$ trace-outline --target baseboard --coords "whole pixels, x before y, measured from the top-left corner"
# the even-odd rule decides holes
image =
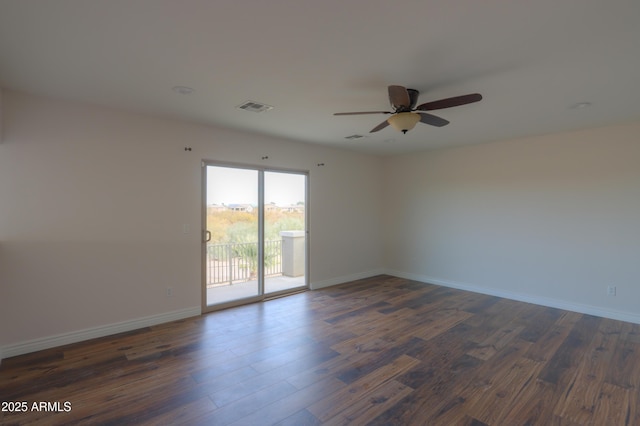
[[[195,307],[123,322],[55,335],[0,347],[0,363],[2,359],[73,343],[133,330],[176,320],[198,315],[202,313],[200,307]],[[374,276],[381,274],[385,271],[380,269],[363,272],[311,283],[310,288],[314,290]]]
[[[640,315],[633,313],[612,310],[590,305],[586,305],[557,299],[536,296],[486,287],[446,280],[437,279],[432,277],[395,270],[387,270],[383,273],[398,277],[422,282],[432,284],[494,296],[544,306],[606,318],[638,324],[640,324]]]
[[[375,276],[385,274],[407,279],[494,296],[591,315],[633,323],[640,324],[640,315],[632,313],[612,310],[589,305],[579,304],[561,300],[530,295],[447,280],[437,279],[429,276],[388,269],[378,269],[359,273],[337,277],[330,279],[311,283],[311,289],[315,290]],[[26,341],[0,347],[0,360],[7,358],[50,348],[129,331],[199,315],[201,315],[201,307],[192,307],[184,309],[122,322]]]
[[[355,281],[360,279],[369,278],[378,275],[384,274],[386,272],[382,269],[376,269],[374,270],[366,271],[360,273],[342,276],[326,280],[315,282],[310,283],[311,290],[315,290],[323,288],[346,283],[351,281]]]
[[[150,316],[127,321],[70,332],[27,341],[0,347],[0,363],[3,358],[7,358],[28,353],[96,338],[134,330],[159,324],[200,315],[201,311],[201,307],[193,307],[184,309]]]

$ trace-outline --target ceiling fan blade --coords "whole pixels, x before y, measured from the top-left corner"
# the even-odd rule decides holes
[[[424,103],[418,106],[416,110],[422,111],[426,111],[442,109],[468,104],[480,101],[482,99],[482,95],[475,93],[471,94],[448,98],[430,102]]]
[[[350,115],[355,115],[374,114],[392,114],[392,112],[388,111],[369,111],[367,112],[350,112],[334,113],[333,115],[337,116]]]
[[[388,86],[389,99],[391,104],[396,110],[409,109],[411,104],[411,100],[408,92],[406,88],[402,86],[395,85]]]
[[[420,121],[423,123],[438,127],[442,127],[450,123],[448,120],[439,117],[428,113],[420,113]]]
[[[373,133],[379,131],[388,126],[389,126],[389,124],[387,120],[385,120],[377,126],[373,128],[370,132],[371,133]]]

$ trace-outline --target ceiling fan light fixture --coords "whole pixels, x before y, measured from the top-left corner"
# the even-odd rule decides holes
[[[420,121],[420,115],[416,113],[410,112],[403,112],[392,115],[387,121],[390,125],[395,129],[405,134],[408,131],[414,128],[416,124]]]

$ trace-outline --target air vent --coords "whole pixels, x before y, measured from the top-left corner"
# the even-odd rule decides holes
[[[345,139],[352,140],[361,138],[365,137],[363,135],[355,134],[354,135],[346,136]]]
[[[237,106],[238,109],[259,113],[268,111],[274,108],[274,107],[269,105],[253,101],[247,101],[242,104]]]

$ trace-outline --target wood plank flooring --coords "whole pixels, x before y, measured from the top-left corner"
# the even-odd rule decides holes
[[[287,425],[640,425],[640,326],[387,276],[379,276],[331,288],[299,294],[72,345],[6,359],[0,367],[0,400],[6,410],[9,402],[28,402],[27,413],[0,412],[0,424],[12,424]],[[33,410],[33,402],[61,403],[56,412]],[[63,410],[68,400],[70,411]]]

